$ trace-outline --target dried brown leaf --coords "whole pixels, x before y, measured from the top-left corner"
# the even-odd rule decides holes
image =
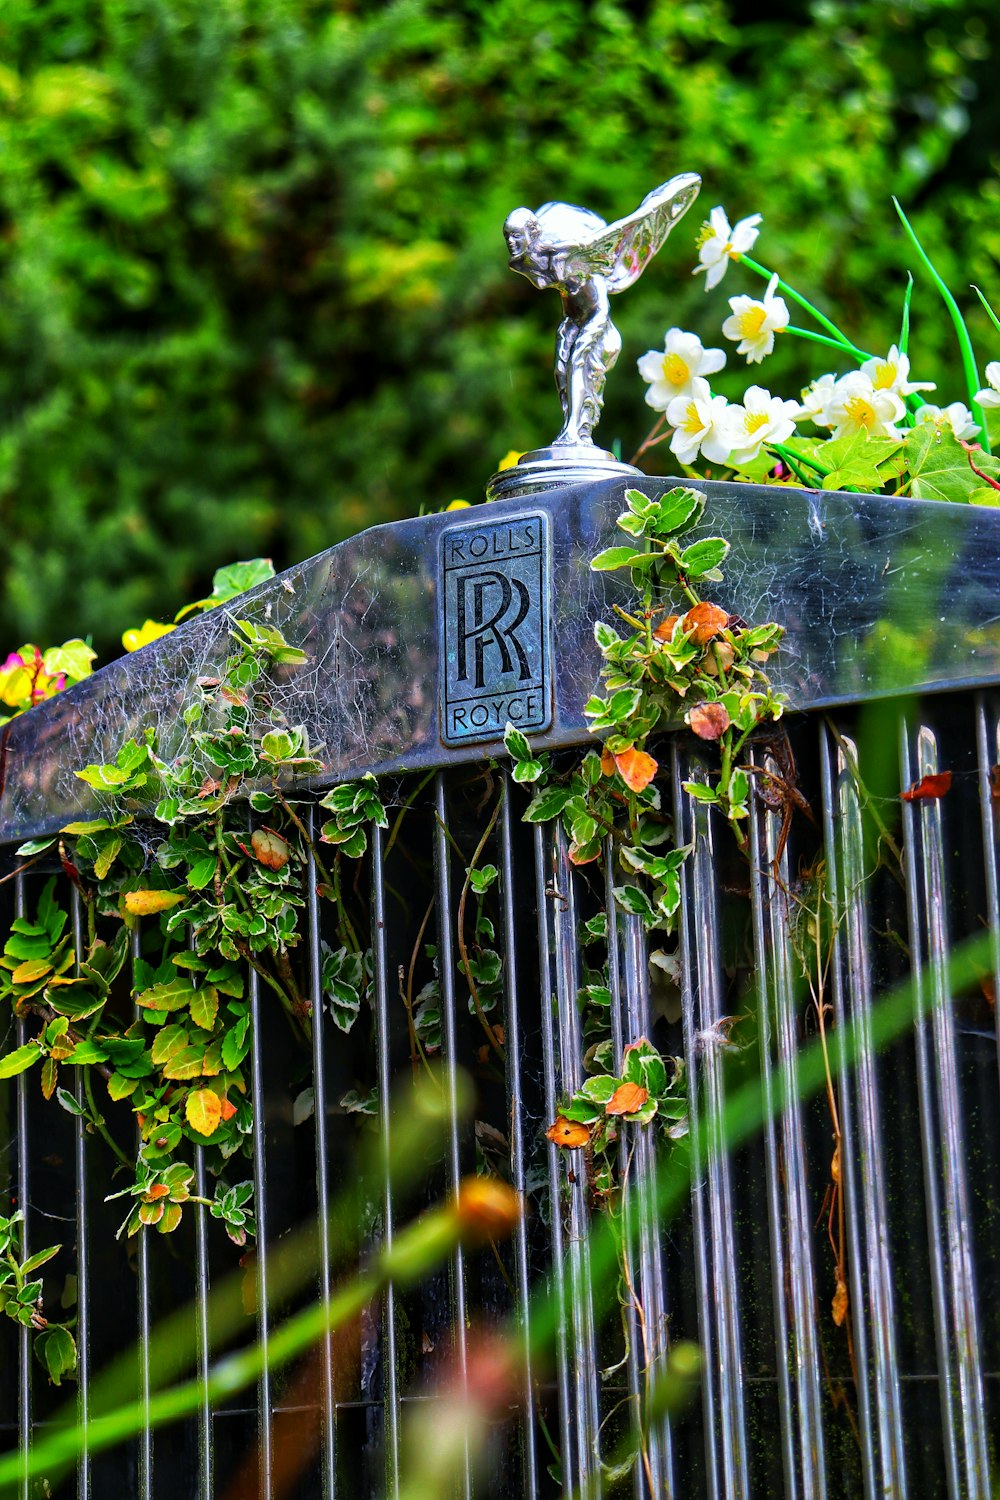
[[[699,738],[708,741],[717,741],[729,726],[730,718],[725,706],[715,701],[694,705],[686,716],[688,725]]]

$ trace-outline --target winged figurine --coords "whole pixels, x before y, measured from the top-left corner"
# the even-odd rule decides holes
[[[696,174],[680,174],[648,194],[633,213],[609,225],[591,210],[551,201],[533,212],[521,207],[509,214],[503,226],[512,268],[540,288],[555,287],[561,294],[563,314],[556,340],[555,377],[563,412],[563,426],[552,447],[585,447],[593,444],[592,431],[600,416],[605,381],[621,350],[621,337],[610,316],[609,296],[631,287],[661,247],[670,231],[695,200],[702,181]]]

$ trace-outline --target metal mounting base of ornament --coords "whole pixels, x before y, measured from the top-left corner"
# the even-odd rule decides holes
[[[592,444],[553,444],[523,454],[517,464],[493,475],[486,487],[487,501],[493,501],[524,497],[592,480],[604,480],[618,476],[641,476],[642,470],[619,460],[611,453]]]

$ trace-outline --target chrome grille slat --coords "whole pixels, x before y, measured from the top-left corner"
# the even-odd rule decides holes
[[[988,1500],[989,1470],[970,1236],[968,1194],[963,1156],[963,1127],[957,1079],[954,1026],[945,972],[948,949],[946,882],[941,799],[931,799],[905,805],[903,819],[912,964],[922,1009],[929,1012],[915,1027],[921,1121],[921,1139],[931,1261],[932,1289],[949,1491],[953,1499]],[[910,730],[905,718],[900,729],[901,784],[908,787],[940,769],[936,732],[923,722]]]
[[[796,1057],[799,1043],[797,1016],[807,998],[792,976],[793,953],[790,926],[797,916],[790,908],[790,863],[787,845],[778,853],[780,831],[774,818],[755,797],[751,815],[752,834],[750,884],[755,956],[760,1062],[767,1120],[764,1131],[778,1378],[786,1493],[790,1500],[822,1500],[826,1493],[826,1470],[822,1424],[819,1353],[816,1332],[816,1291],[811,1249],[811,1215],[806,1181],[806,1152],[801,1110],[796,1102],[777,1107],[773,1068],[785,1067],[794,1090],[797,1080]],[[763,758],[762,769],[779,771],[770,757]]]
[[[527,1128],[522,1071],[522,1003],[527,1008],[528,989],[521,990],[515,899],[515,858],[513,846],[511,800],[515,784],[509,774],[505,779],[500,819],[500,885],[503,913],[505,1064],[507,1080],[511,1183],[523,1195],[526,1187]],[[525,1343],[521,1375],[523,1383],[522,1426],[523,1440],[522,1477],[524,1500],[538,1500],[538,1461],[534,1414],[535,1377],[530,1344],[530,1269],[527,1222],[522,1218],[514,1232],[514,1253],[517,1296],[516,1318]]]
[[[907,1489],[896,1328],[897,1316],[888,1238],[889,1230],[880,1099],[869,1020],[873,996],[868,916],[864,887],[864,836],[860,800],[853,768],[857,766],[857,748],[845,734],[838,745],[828,727],[820,731],[825,841],[834,911],[833,994],[837,1026],[852,1020],[860,1027],[860,1047],[853,1074],[843,1079],[838,1091],[844,1147],[843,1174],[852,1279],[851,1310],[860,1376],[858,1395],[864,1456],[864,1474],[867,1500],[905,1500]]]
[[[387,1249],[393,1245],[395,1224],[393,1194],[389,1166],[393,1135],[392,1103],[391,1099],[392,1075],[389,1041],[390,1034],[383,832],[376,826],[371,829],[371,937],[374,969],[373,982],[376,1025],[376,1057],[382,1184],[382,1242]],[[382,1300],[382,1396],[386,1486],[388,1496],[395,1497],[399,1492],[399,1413],[396,1290],[390,1281]]]
[[[692,1193],[699,1308],[699,1328],[705,1363],[703,1390],[709,1493],[720,1500],[744,1500],[749,1481],[738,1289],[733,1271],[737,1263],[734,1238],[731,1173],[728,1158],[720,1151],[719,1124],[726,1098],[718,1025],[725,1017],[714,857],[715,833],[707,808],[682,791],[683,780],[705,781],[705,769],[675,749],[673,761],[675,823],[679,843],[693,845],[692,854],[685,863],[681,885],[680,930],[684,1040],[688,1068],[692,1166]],[[708,1125],[698,1126],[702,1114]]]
[[[455,916],[452,900],[450,829],[446,777],[440,772],[435,779],[435,881],[437,905],[437,925],[441,998],[442,1058],[445,1063],[445,1086],[448,1102],[448,1128],[446,1146],[448,1185],[453,1196],[457,1194],[462,1172],[458,1119],[457,1071],[459,1064],[459,1050],[455,987],[456,958],[453,935]],[[450,1290],[452,1305],[451,1327],[459,1382],[464,1386],[467,1381],[467,1320],[465,1254],[459,1245],[452,1256]],[[465,1500],[472,1500],[472,1473],[467,1436],[463,1441],[463,1458],[460,1491]]]

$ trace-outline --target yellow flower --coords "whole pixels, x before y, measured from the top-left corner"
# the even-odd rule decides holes
[[[141,627],[128,629],[123,633],[122,640],[123,645],[128,652],[133,652],[138,650],[155,640],[171,632],[175,627],[171,624],[163,624],[147,619]]]
[[[519,460],[522,456],[522,452],[515,450],[509,450],[501,460],[498,466],[498,471],[503,471],[516,466]]]

